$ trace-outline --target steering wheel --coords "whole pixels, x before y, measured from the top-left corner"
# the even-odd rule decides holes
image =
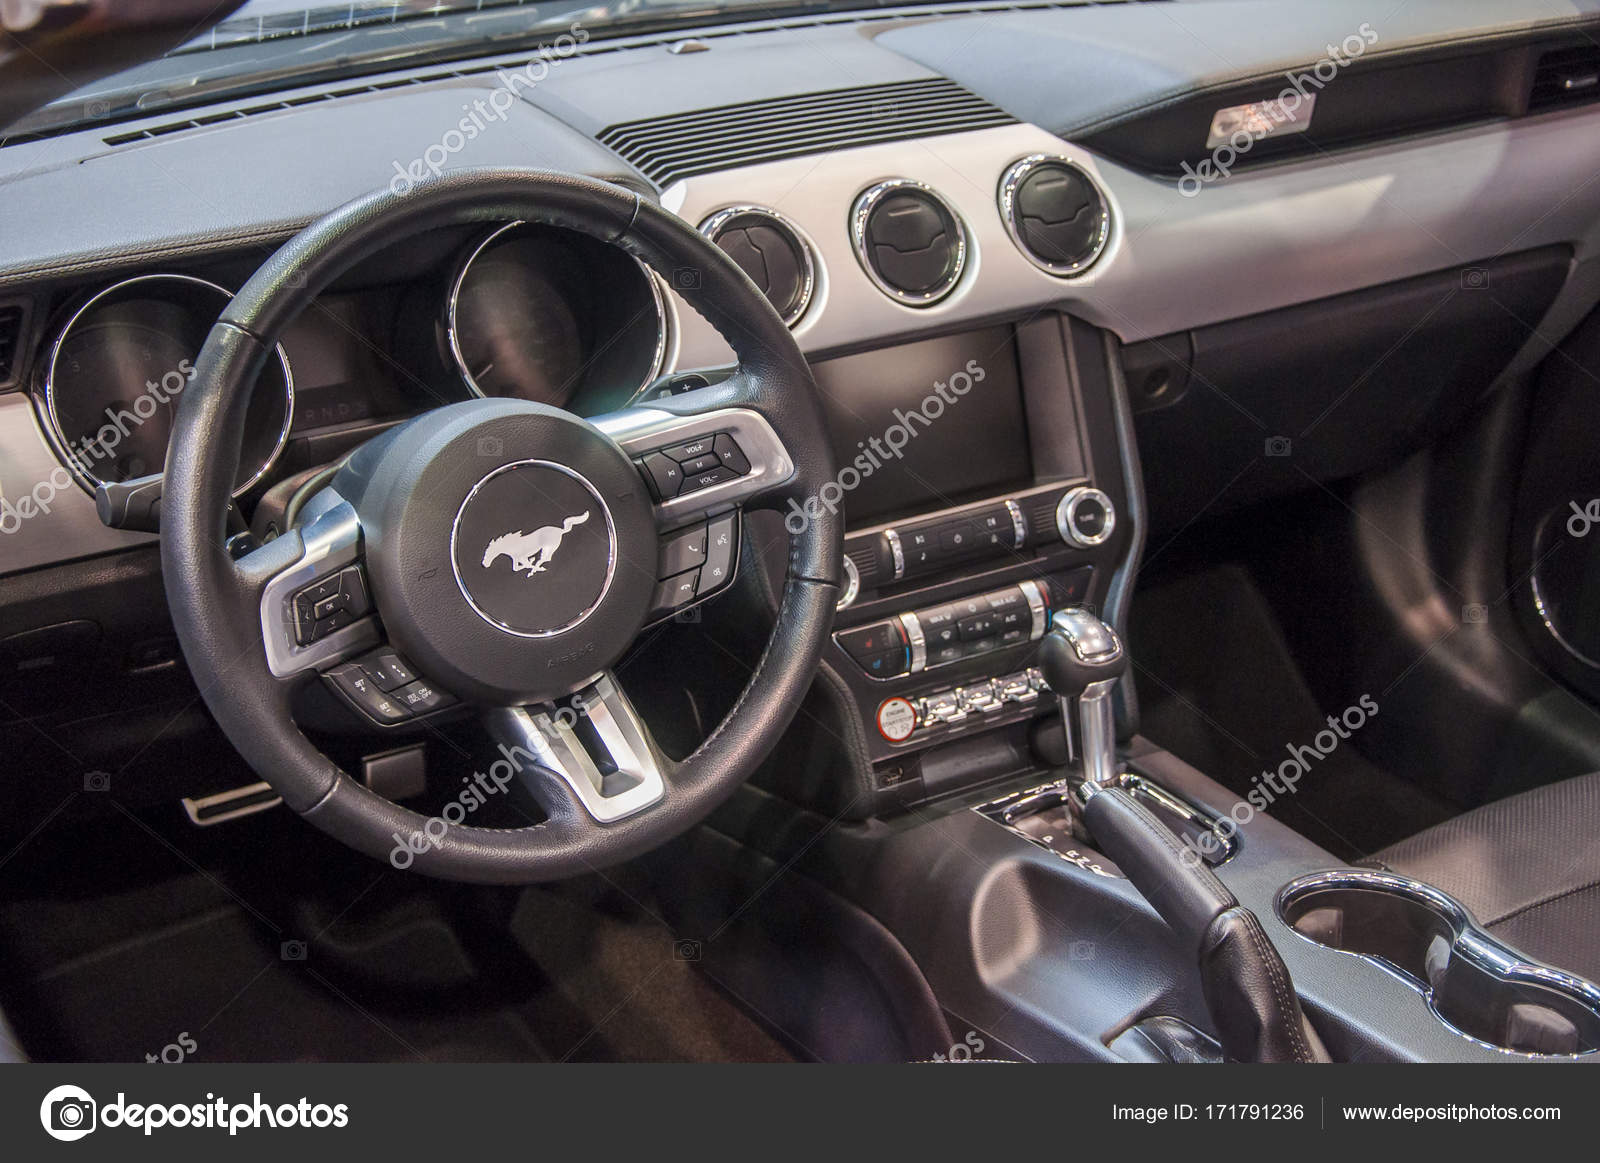
[[[720,249],[674,216],[624,188],[576,176],[527,170],[461,170],[399,194],[384,190],[335,210],[284,244],[238,292],[210,332],[178,410],[165,468],[161,545],[165,588],[184,657],[215,720],[250,766],[305,820],[358,850],[443,879],[518,884],[564,877],[631,858],[687,830],[730,795],[777,743],[809,686],[832,623],[841,566],[841,518],[812,499],[835,469],[813,378],[788,329],[759,291]],[[665,275],[728,342],[739,360],[733,376],[718,384],[589,420],[534,402],[480,398],[428,411],[363,444],[301,509],[297,526],[235,561],[226,547],[226,519],[252,383],[287,325],[332,281],[365,257],[428,229],[516,220],[558,225],[619,246]],[[680,763],[661,752],[611,670],[652,615],[726,581],[736,567],[738,514],[757,506],[784,510],[792,500],[807,517],[793,530],[775,624],[757,665],[726,718]],[[369,791],[308,740],[291,713],[299,689],[310,682],[331,683],[381,723],[454,702],[474,709],[504,755],[505,767],[535,797],[548,819],[526,828],[475,825],[468,796],[429,818]],[[647,485],[656,453],[692,445],[721,458],[714,468]],[[690,570],[663,580],[661,552],[689,553]],[[403,685],[382,682],[385,642],[395,648]],[[695,530],[704,527],[703,562],[695,573]],[[477,781],[484,797],[506,781]]]

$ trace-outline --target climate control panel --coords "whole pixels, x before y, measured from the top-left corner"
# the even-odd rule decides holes
[[[834,632],[835,641],[870,678],[885,680],[936,668],[979,655],[1040,639],[1048,626],[1049,600],[1043,584],[1031,579],[993,591],[911,611],[858,627]]]

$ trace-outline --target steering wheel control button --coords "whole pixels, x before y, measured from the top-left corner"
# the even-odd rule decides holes
[[[488,622],[513,634],[533,638],[553,636],[577,626],[596,609],[610,586],[616,567],[617,552],[610,511],[593,486],[575,471],[548,461],[530,460],[501,466],[477,483],[460,507],[452,533],[452,559],[458,584],[474,610]]]
[[[664,500],[676,496],[682,485],[684,476],[683,471],[679,463],[662,452],[648,454],[642,461],[642,466],[653,488],[656,498]]]
[[[681,462],[681,467],[686,478],[697,476],[720,466],[720,460],[713,453],[707,453]]]
[[[881,703],[877,711],[876,719],[878,728],[884,738],[891,742],[902,742],[911,737],[918,725],[917,713],[912,703],[903,698],[891,698]]]
[[[737,475],[730,470],[719,465],[706,471],[696,474],[685,473],[685,483],[679,495],[695,492],[731,480],[736,479]]]
[[[738,514],[728,514],[710,521],[708,527],[706,563],[701,571],[701,588],[703,593],[709,593],[730,581],[734,573],[739,536]]]
[[[325,676],[332,686],[363,714],[381,725],[392,725],[410,719],[413,713],[401,698],[383,690],[375,683],[362,664],[350,663],[332,669]]]
[[[655,612],[672,612],[690,604],[695,599],[699,581],[699,570],[691,570],[682,574],[663,580],[657,590],[653,604]]]
[[[393,697],[399,700],[411,715],[423,715],[453,704],[453,699],[425,682],[416,681],[398,690]]]
[[[730,433],[712,434],[647,454],[638,463],[651,485],[655,498],[662,501],[736,479],[750,472],[751,464]]]
[[[730,434],[723,433],[716,436],[714,442],[714,452],[723,466],[738,476],[743,476],[750,471],[750,463],[734,439]]]
[[[417,681],[417,675],[408,664],[394,651],[384,651],[363,660],[362,665],[375,684],[383,691],[391,692]]]
[[[668,536],[662,545],[659,561],[658,576],[669,577],[698,567],[705,562],[707,550],[707,529],[703,524],[689,530]]]
[[[663,449],[665,455],[680,463],[711,454],[714,446],[714,435],[700,438]]]
[[[360,568],[351,566],[298,591],[294,597],[296,643],[302,646],[310,645],[351,624],[371,610],[371,604]]]
[[[1075,548],[1088,549],[1103,544],[1115,530],[1116,514],[1109,496],[1097,488],[1081,486],[1070,490],[1058,502],[1055,518],[1057,530],[1063,541]]]

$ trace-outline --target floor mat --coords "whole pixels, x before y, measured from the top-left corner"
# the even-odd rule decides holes
[[[1321,707],[1308,689],[1269,608],[1245,570],[1223,565],[1138,590],[1130,618],[1130,651],[1141,707],[1141,732],[1242,797],[1262,787],[1262,777],[1297,756],[1306,770],[1290,794],[1273,793],[1268,813],[1343,859],[1352,860],[1454,815],[1455,809],[1410,782],[1379,769],[1361,753],[1359,727],[1331,733],[1327,719],[1351,712],[1349,723],[1361,721],[1360,691],[1335,706]]]
[[[700,973],[636,888],[619,889],[624,875],[529,889],[485,889],[423,881],[353,856],[289,817],[171,836],[143,821],[86,799],[0,870],[0,994],[26,1051],[37,1060],[382,1061],[791,1061],[792,1053]],[[114,867],[84,856],[83,827],[98,831],[97,851],[119,853]],[[234,849],[232,862],[206,860],[208,850]],[[259,861],[236,859],[259,846]]]

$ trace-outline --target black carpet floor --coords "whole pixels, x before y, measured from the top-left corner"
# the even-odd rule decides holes
[[[27,1053],[38,1061],[142,1061],[151,1055],[214,1061],[790,1061],[791,1053],[700,973],[626,872],[551,887],[484,889],[433,883],[354,856],[280,811],[203,832],[126,812],[102,797],[83,796],[0,865],[0,999]]]
[[[1141,708],[1141,732],[1243,797],[1266,768],[1275,770],[1290,756],[1289,748],[1310,746],[1327,721],[1356,703],[1358,691],[1336,705],[1322,706],[1314,697],[1267,604],[1246,571],[1226,564],[1140,589],[1130,617],[1130,649]],[[1382,769],[1361,752],[1359,730],[1311,766],[1292,794],[1277,798],[1269,813],[1341,858],[1352,860],[1454,815],[1456,810],[1410,781]]]

